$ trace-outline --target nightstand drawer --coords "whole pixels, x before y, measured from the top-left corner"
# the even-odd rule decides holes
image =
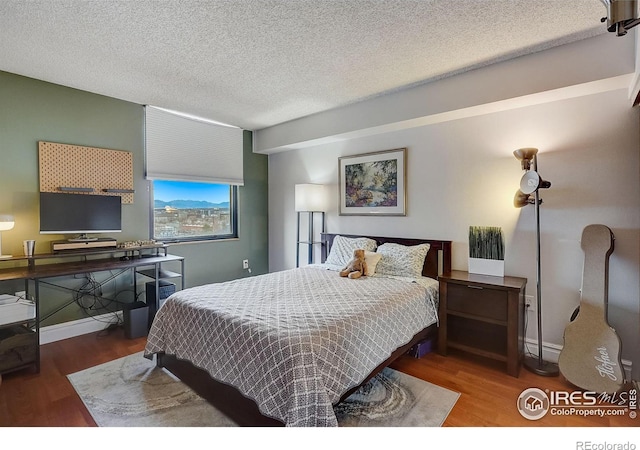
[[[507,305],[508,295],[507,291],[492,289],[471,285],[465,285],[449,283],[447,287],[447,310],[476,316],[489,319],[506,322],[508,318],[508,309]]]

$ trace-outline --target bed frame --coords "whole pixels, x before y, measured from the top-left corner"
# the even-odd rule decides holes
[[[451,272],[451,241],[403,238],[368,236],[359,235],[339,234],[321,233],[321,261],[325,261],[333,243],[334,238],[339,235],[345,237],[367,237],[376,241],[378,246],[387,243],[395,243],[410,246],[426,243],[430,244],[430,249],[425,260],[423,268],[422,275],[428,277],[436,279],[443,273]]]
[[[262,415],[254,401],[246,397],[234,387],[214,379],[204,370],[196,367],[188,361],[178,359],[172,355],[158,353],[156,360],[158,367],[163,367],[172,373],[202,397],[241,426],[283,426],[282,421]],[[396,243],[404,245],[416,245],[429,242],[430,248],[423,269],[423,275],[437,279],[440,274],[451,271],[451,241],[365,236],[375,240],[380,245],[384,243]],[[403,355],[415,344],[427,338],[433,338],[437,336],[437,326],[433,324],[416,334],[409,343],[395,350],[390,357],[376,368],[361,384],[365,383],[399,357]],[[322,233],[322,261],[325,261],[334,239],[337,234]],[[356,386],[344,394],[340,401],[345,399],[360,387]],[[364,235],[355,235],[339,234],[346,237],[360,237]]]

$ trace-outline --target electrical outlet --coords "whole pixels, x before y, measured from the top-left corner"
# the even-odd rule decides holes
[[[531,312],[535,312],[536,310],[536,303],[533,296],[531,295],[525,295],[525,307],[527,311]]]
[[[245,259],[242,261],[243,269],[249,269],[249,261],[248,259]]]

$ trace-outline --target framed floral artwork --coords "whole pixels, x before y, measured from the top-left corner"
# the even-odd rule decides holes
[[[339,158],[339,215],[373,215],[402,216],[406,215],[406,148],[390,150],[343,157]]]

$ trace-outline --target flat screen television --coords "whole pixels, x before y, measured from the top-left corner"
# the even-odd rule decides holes
[[[113,233],[122,231],[121,218],[121,196],[40,192],[40,234],[71,234],[76,235],[76,240],[90,240],[97,239],[88,237],[87,233]]]

